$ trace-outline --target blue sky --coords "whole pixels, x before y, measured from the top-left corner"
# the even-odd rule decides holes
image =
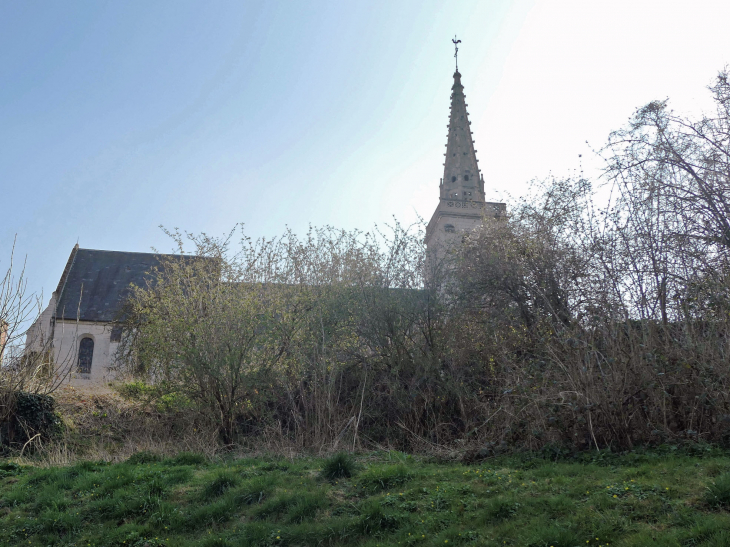
[[[251,236],[276,236],[287,226],[303,232],[309,224],[368,229],[395,216],[406,223],[429,217],[438,199],[453,69],[452,35],[462,38],[459,60],[488,199],[521,194],[530,178],[567,174],[579,168],[578,154],[583,154],[586,171],[594,167],[584,141],[600,147],[609,131],[622,125],[637,105],[669,96],[678,110],[696,111],[706,104],[704,87],[730,59],[730,2],[530,0],[518,1],[366,1],[197,2],[176,0],[149,2],[0,2],[0,173],[0,270],[7,265],[10,247],[17,233],[17,254],[28,258],[29,289],[51,296],[73,244],[88,248],[140,251],[172,248],[157,225],[220,234],[242,221]]]

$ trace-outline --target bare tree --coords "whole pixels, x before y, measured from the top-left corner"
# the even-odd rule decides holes
[[[670,111],[667,101],[654,101],[637,110],[627,127],[613,133],[603,151],[607,164],[607,174],[614,185],[611,219],[616,235],[625,238],[623,258],[626,270],[632,272],[633,278],[626,288],[635,287],[631,306],[641,317],[659,319],[666,324],[690,313],[697,317],[706,317],[707,305],[717,305],[717,298],[727,298],[727,277],[730,255],[730,86],[726,69],[720,73],[714,85],[709,87],[715,107],[715,113],[693,120]]]

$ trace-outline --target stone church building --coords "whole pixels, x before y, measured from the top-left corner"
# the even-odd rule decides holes
[[[160,265],[160,259],[164,256],[159,254],[81,249],[77,244],[72,250],[57,287],[53,293],[48,305],[28,331],[25,348],[26,352],[47,352],[61,373],[69,372],[63,382],[73,386],[104,385],[114,378],[113,365],[115,352],[121,339],[121,329],[115,325],[132,285],[143,286],[151,279],[150,271]]]
[[[49,304],[29,330],[26,339],[26,352],[48,352],[60,370],[70,371],[64,381],[73,386],[102,386],[113,378],[114,357],[121,338],[121,330],[115,325],[131,285],[144,286],[150,278],[150,271],[160,264],[160,254],[81,249],[77,244],[73,249]],[[499,217],[506,210],[503,203],[486,202],[483,176],[478,166],[461,77],[458,68],[454,74],[443,177],[439,186],[439,202],[426,230],[426,246],[430,256],[443,258],[448,249],[461,241],[464,233],[477,227],[485,216]]]
[[[479,168],[467,110],[466,97],[458,68],[454,74],[444,167],[444,175],[439,184],[439,203],[426,229],[426,243],[429,257],[444,258],[445,251],[460,241],[463,234],[477,227],[485,216],[499,217],[504,214],[506,207],[504,203],[486,202],[483,175]]]

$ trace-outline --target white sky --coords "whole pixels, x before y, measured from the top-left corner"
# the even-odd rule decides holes
[[[683,2],[674,0],[652,1],[629,1],[541,0],[527,10],[517,4],[502,26],[495,46],[481,60],[476,74],[466,73],[464,77],[479,159],[494,200],[509,194],[519,196],[528,180],[550,175],[563,176],[581,169],[580,154],[584,171],[589,176],[597,176],[600,165],[586,142],[594,149],[601,148],[610,132],[624,125],[634,110],[652,100],[669,98],[671,107],[680,112],[697,113],[712,106],[706,86],[712,83],[718,71],[730,62],[730,3],[714,0]],[[434,186],[428,182],[420,185],[412,201],[413,208],[428,214],[435,205]]]

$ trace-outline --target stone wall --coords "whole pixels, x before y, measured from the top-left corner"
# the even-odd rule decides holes
[[[438,262],[445,258],[448,250],[459,244],[464,234],[478,227],[485,217],[501,218],[505,213],[507,207],[502,203],[469,201],[441,199],[427,227],[426,234],[426,242],[429,258]]]
[[[83,322],[57,321],[54,331],[53,349],[55,361],[63,371],[70,367],[70,373],[67,383],[73,386],[87,386],[92,384],[105,385],[114,378],[114,373],[110,370],[116,350],[119,344],[111,341],[112,328],[110,324],[90,322]],[[79,344],[83,338],[91,338],[94,342],[93,354],[90,373],[85,374],[78,371],[78,356]]]
[[[52,353],[57,370],[61,373],[70,372],[63,383],[76,387],[104,386],[115,376],[110,369],[113,363],[114,356],[119,344],[111,341],[112,325],[108,323],[59,320],[53,326],[53,315],[56,303],[55,292],[48,305],[27,332],[25,352],[40,352],[52,345]],[[94,341],[94,345],[90,372],[86,374],[78,372],[78,351],[81,340],[88,337]]]

